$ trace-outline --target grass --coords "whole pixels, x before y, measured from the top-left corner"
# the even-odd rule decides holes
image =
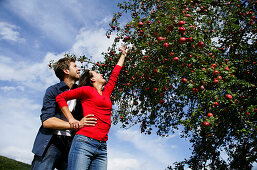
[[[31,169],[31,165],[21,162],[11,159],[7,158],[3,156],[0,156],[0,170],[29,170]]]

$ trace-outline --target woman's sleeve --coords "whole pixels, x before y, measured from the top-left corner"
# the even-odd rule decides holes
[[[80,99],[85,98],[88,96],[88,91],[89,91],[87,87],[86,86],[82,86],[84,87],[81,87],[71,90],[66,91],[60,94],[56,97],[56,101],[58,104],[60,108],[64,106],[68,106],[67,103],[68,100],[76,99]]]
[[[104,90],[105,91],[109,94],[107,95],[111,95],[111,94],[114,88],[118,78],[118,76],[122,67],[118,65],[116,65],[111,75],[107,84],[105,85]]]

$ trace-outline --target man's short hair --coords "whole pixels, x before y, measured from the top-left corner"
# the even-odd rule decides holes
[[[53,64],[55,65],[53,65],[56,76],[61,80],[59,81],[63,81],[64,79],[64,75],[65,75],[64,71],[65,69],[69,69],[70,64],[71,62],[75,62],[75,59],[70,57],[65,57],[58,60],[58,61]]]

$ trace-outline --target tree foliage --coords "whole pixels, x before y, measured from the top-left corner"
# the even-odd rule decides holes
[[[101,71],[104,75],[109,76],[120,55],[119,47],[121,42],[128,44],[129,52],[127,59],[112,97],[118,108],[113,114],[114,123],[122,122],[123,127],[129,127],[139,123],[142,133],[150,134],[154,126],[157,130],[157,134],[163,136],[173,133],[179,126],[183,126],[183,137],[189,137],[193,147],[193,152],[190,158],[182,162],[176,163],[177,168],[186,164],[193,169],[199,169],[208,167],[212,169],[250,169],[257,158],[256,121],[257,103],[256,90],[257,74],[256,63],[257,31],[256,22],[257,2],[253,0],[236,0],[232,1],[220,0],[129,0],[119,4],[120,10],[114,15],[106,37],[115,36],[114,41],[108,52],[104,53],[105,61],[96,63],[95,68]],[[222,151],[226,152],[229,158],[226,162],[221,156]]]

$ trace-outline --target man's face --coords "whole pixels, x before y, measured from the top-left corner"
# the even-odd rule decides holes
[[[71,79],[78,80],[80,77],[80,69],[81,68],[77,67],[77,65],[73,62],[70,63],[69,72],[69,76]]]

